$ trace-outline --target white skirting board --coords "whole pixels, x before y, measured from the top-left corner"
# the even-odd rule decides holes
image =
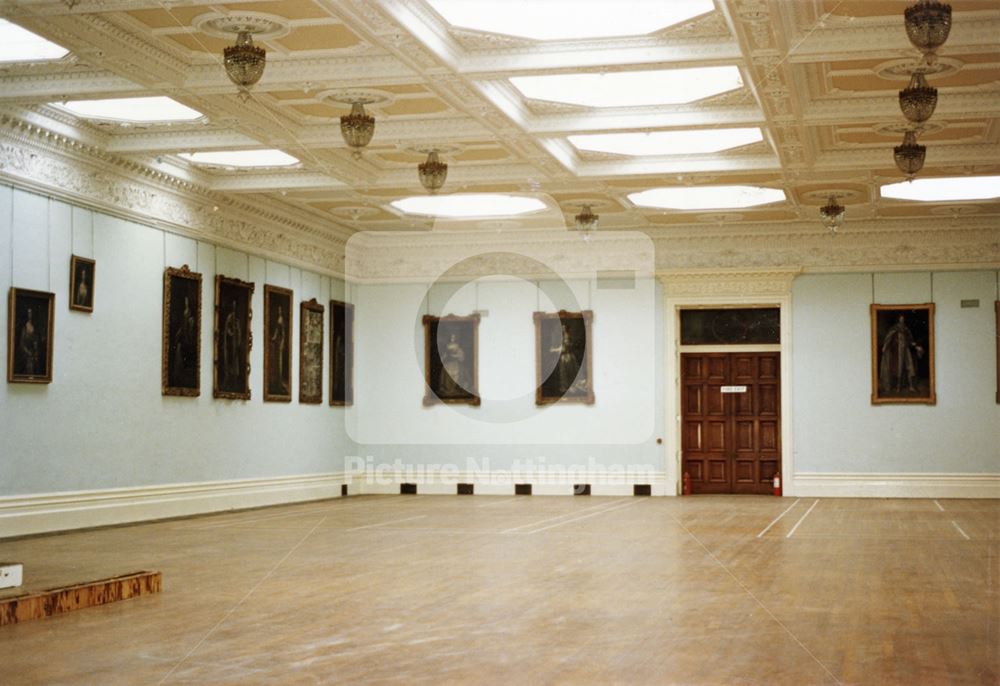
[[[351,494],[398,494],[402,483],[415,483],[419,494],[455,494],[458,483],[472,483],[476,495],[514,495],[514,484],[531,483],[533,495],[572,495],[575,484],[590,484],[593,496],[632,496],[634,484],[650,484],[652,496],[673,496],[675,488],[661,471],[633,479],[613,473],[592,472],[575,474],[562,478],[551,475],[503,472],[456,473],[430,478],[404,471],[381,473],[373,480],[363,473],[335,473],[83,491],[0,497],[0,538],[186,516],[339,497],[344,483],[349,485]],[[814,497],[989,498],[1000,498],[1000,474],[798,473],[784,491],[786,496]]]
[[[144,521],[337,497],[341,495],[341,485],[349,482],[344,472],[334,473],[137,487],[0,497],[0,538]]]
[[[792,484],[785,490],[785,494],[801,497],[888,497],[911,498],[1000,498],[1000,474],[891,473],[796,473]]]

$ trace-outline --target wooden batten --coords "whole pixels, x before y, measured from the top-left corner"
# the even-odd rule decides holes
[[[121,576],[93,581],[0,599],[0,626],[48,617],[89,607],[101,605],[159,592],[162,590],[162,576],[160,572],[140,571]]]

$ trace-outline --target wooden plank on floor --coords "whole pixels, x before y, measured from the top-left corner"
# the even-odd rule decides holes
[[[162,589],[162,576],[160,572],[141,571],[111,578],[98,580],[11,597],[0,600],[0,626],[38,619],[90,607],[119,601],[148,594],[159,593]]]

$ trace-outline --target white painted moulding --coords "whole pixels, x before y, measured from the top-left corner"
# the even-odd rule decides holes
[[[948,473],[800,473],[795,474],[785,493],[799,497],[887,497],[910,498],[1000,498],[1000,474]]]
[[[350,484],[350,480],[344,472],[333,473],[136,487],[0,497],[0,538],[144,521],[339,497],[343,483]]]

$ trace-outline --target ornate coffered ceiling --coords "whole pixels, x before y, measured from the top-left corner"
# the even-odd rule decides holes
[[[715,0],[714,11],[650,34],[623,38],[542,42],[449,26],[425,0],[5,0],[0,15],[71,50],[69,56],[53,62],[0,64],[0,114],[8,125],[51,133],[77,145],[75,154],[135,166],[213,198],[228,198],[246,208],[256,205],[333,249],[356,231],[421,228],[427,223],[402,216],[388,204],[399,197],[422,193],[415,167],[429,147],[445,148],[450,170],[445,191],[545,193],[570,221],[584,201],[601,214],[601,230],[640,230],[672,250],[669,266],[678,268],[678,255],[693,254],[691,266],[711,267],[710,251],[699,240],[729,241],[715,263],[738,267],[740,244],[748,240],[777,256],[801,243],[790,261],[803,265],[826,237],[817,210],[833,192],[848,209],[847,224],[837,241],[857,241],[830,251],[848,264],[866,263],[862,251],[893,243],[884,235],[899,231],[898,244],[912,244],[916,236],[940,236],[974,230],[978,242],[948,260],[978,252],[980,260],[999,262],[1000,202],[922,203],[880,199],[878,185],[903,179],[891,157],[905,124],[896,99],[919,55],[906,38],[901,15],[908,2],[892,0]],[[929,82],[940,90],[939,105],[921,141],[929,147],[922,177],[1000,173],[1000,0],[953,0],[953,29]],[[622,71],[736,65],[744,87],[685,104],[597,109],[526,98],[511,84],[510,76]],[[709,154],[631,157],[578,150],[567,140],[572,134],[761,127],[764,141]],[[656,186],[761,184],[785,190],[787,202],[732,211],[665,211],[634,207],[626,195]],[[231,41],[213,29],[213,19],[233,15],[264,17],[280,27],[255,41],[268,50],[268,66],[249,103],[241,103],[221,64],[221,49]],[[168,95],[207,116],[189,123],[134,125],[81,120],[49,104],[70,99]],[[297,167],[238,171],[195,167],[175,156],[182,152],[241,149],[274,146],[303,160]],[[367,109],[378,118],[374,139],[360,160],[354,159],[340,137],[338,117],[349,110],[336,96],[350,89],[377,89],[385,99]],[[921,260],[936,253],[917,239]]]

